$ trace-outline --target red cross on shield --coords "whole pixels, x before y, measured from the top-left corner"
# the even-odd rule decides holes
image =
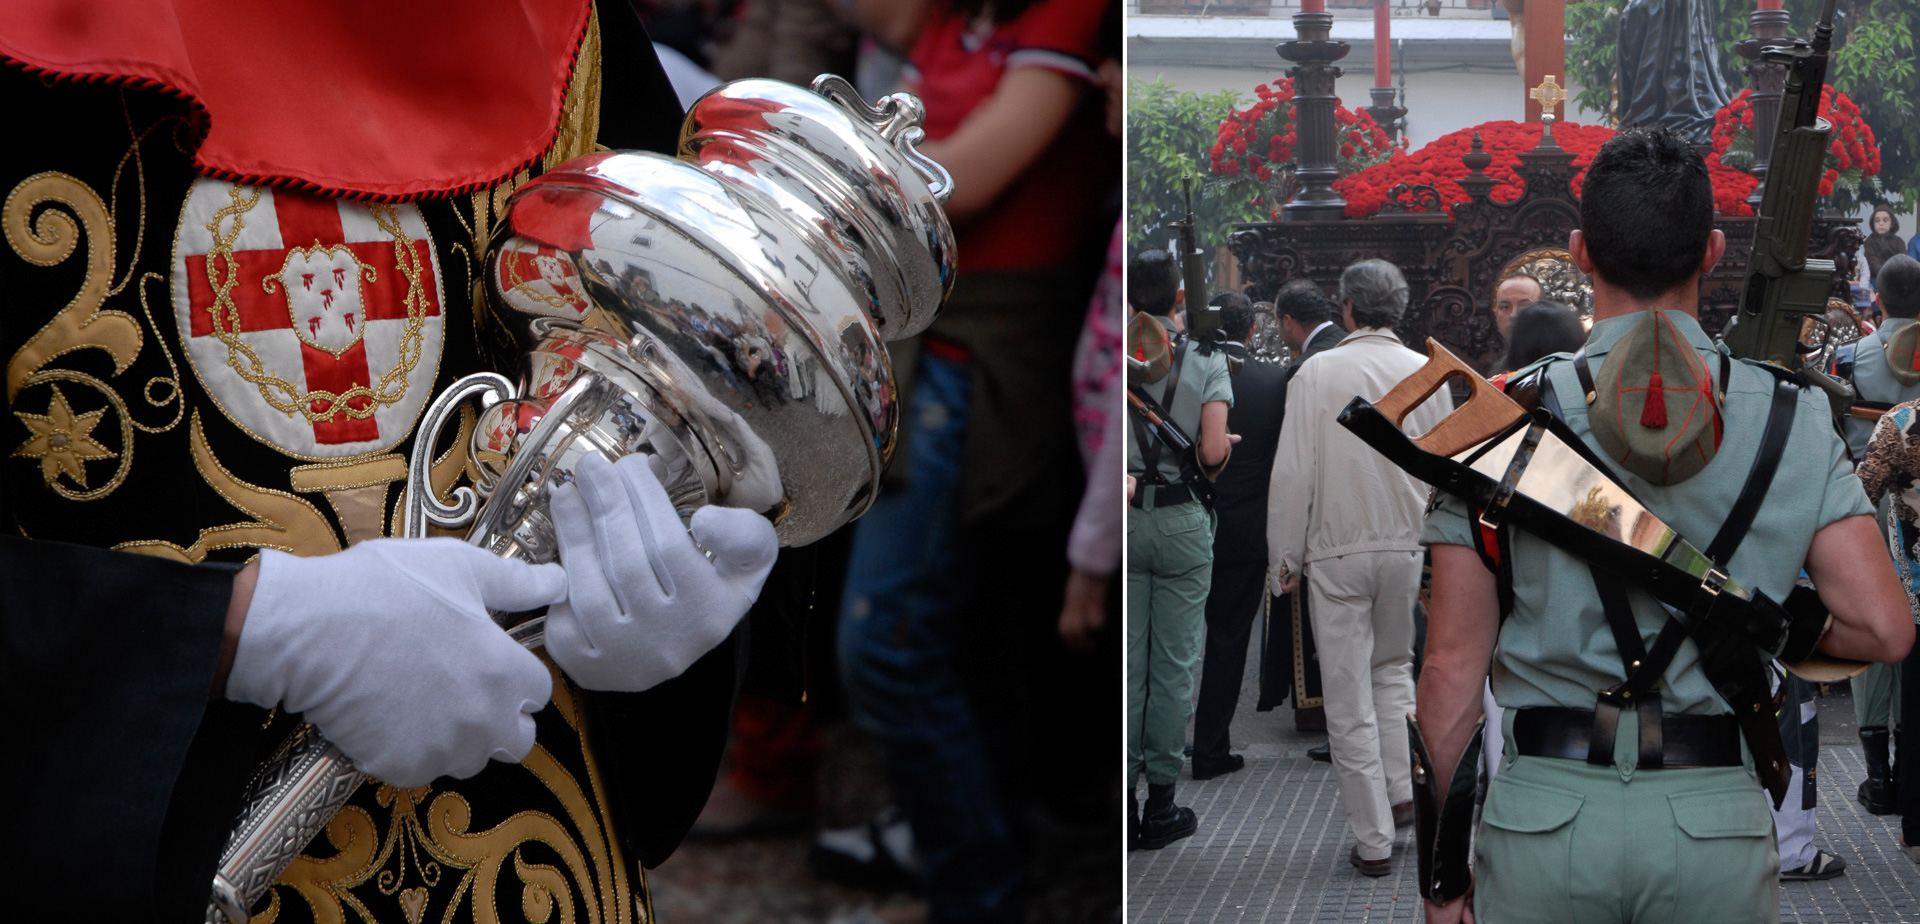
[[[174,260],[173,301],[183,340],[197,376],[228,416],[254,436],[302,459],[339,458],[388,449],[406,436],[432,388],[442,343],[442,293],[437,259],[423,219],[413,204],[373,205],[203,179],[196,183],[182,212]]]

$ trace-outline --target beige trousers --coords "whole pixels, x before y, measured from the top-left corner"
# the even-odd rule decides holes
[[[1394,834],[1391,806],[1412,799],[1406,719],[1415,704],[1412,672],[1413,612],[1421,570],[1420,552],[1361,552],[1314,562],[1306,567],[1311,617],[1318,647],[1332,762],[1348,822],[1364,860],[1388,858]]]

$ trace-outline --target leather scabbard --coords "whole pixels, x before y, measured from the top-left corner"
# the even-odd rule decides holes
[[[1418,884],[1421,896],[1437,904],[1445,904],[1466,895],[1471,885],[1470,867],[1474,803],[1485,716],[1478,721],[1451,776],[1445,793],[1438,792],[1433,762],[1415,716],[1407,716],[1414,795]]]
[[[1761,651],[1791,662],[1811,655],[1829,618],[1815,593],[1796,589],[1784,607],[1754,588],[1746,598],[1720,589],[1728,584],[1725,574],[1714,570],[1721,583],[1705,580],[1671,562],[1583,526],[1515,489],[1511,478],[1499,482],[1459,461],[1422,450],[1371,403],[1356,397],[1337,419],[1344,427],[1410,474],[1483,510],[1498,510],[1503,521],[1536,536],[1578,558],[1648,591],[1674,611],[1700,649],[1702,672],[1734,712],[1755,757],[1756,771],[1777,805],[1784,799],[1789,773],[1772,708]],[[1549,413],[1536,409],[1522,425],[1547,427],[1571,447],[1579,447],[1578,439],[1559,431]]]

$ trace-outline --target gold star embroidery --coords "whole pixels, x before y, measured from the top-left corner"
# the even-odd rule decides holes
[[[116,458],[117,454],[107,449],[91,438],[91,432],[105,414],[105,408],[76,416],[57,387],[50,386],[53,393],[47,414],[43,416],[14,411],[34,436],[14,451],[13,456],[40,459],[43,476],[49,485],[54,485],[58,474],[65,473],[82,489],[87,488],[84,466],[84,460]]]

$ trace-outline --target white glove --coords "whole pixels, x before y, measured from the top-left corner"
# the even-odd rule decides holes
[[[440,776],[471,777],[492,758],[516,763],[527,755],[536,740],[533,715],[551,696],[552,678],[545,666],[489,619],[488,608],[511,612],[534,609],[566,597],[566,576],[560,567],[507,560],[453,538],[368,540],[338,554],[304,558],[266,550],[228,681],[227,698],[302,714],[368,774],[398,787],[422,786]]]
[[[548,654],[576,682],[589,689],[632,692],[647,689],[676,676],[726,638],[756,598],[774,562],[778,544],[774,528],[764,516],[748,510],[715,506],[700,507],[685,528],[644,455],[629,455],[612,464],[596,454],[586,457],[576,470],[576,482],[555,489],[549,506],[569,584],[567,599],[548,610],[545,635]],[[689,538],[689,534],[714,555],[710,562]]]

